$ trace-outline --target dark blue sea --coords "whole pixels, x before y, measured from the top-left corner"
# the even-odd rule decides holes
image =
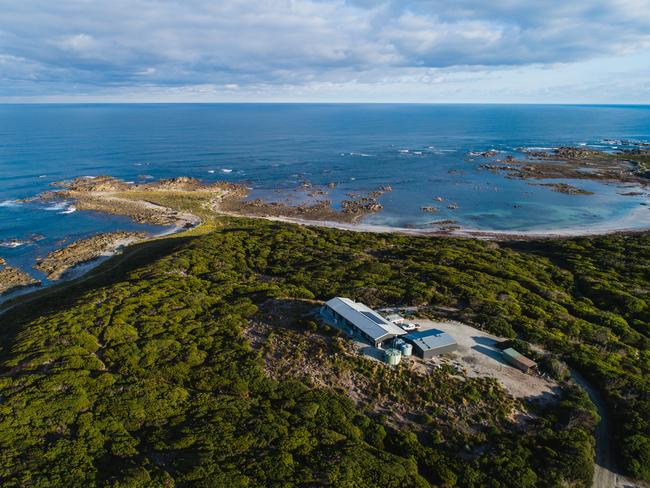
[[[480,169],[481,158],[468,158],[468,152],[494,149],[507,154],[521,147],[551,148],[561,145],[579,145],[613,149],[608,139],[650,140],[650,106],[449,105],[263,104],[89,105],[0,105],[0,255],[10,263],[29,271],[35,260],[61,244],[100,231],[144,228],[123,218],[73,210],[71,206],[18,202],[49,189],[53,181],[80,176],[113,175],[134,182],[188,174],[209,181],[223,180],[248,183],[256,197],[302,199],[305,193],[293,191],[304,180],[316,185],[338,184],[329,196],[336,204],[348,193],[371,191],[384,184],[394,189],[380,198],[385,210],[364,219],[366,223],[424,228],[433,220],[453,220],[466,228],[505,231],[566,231],[570,229],[650,227],[650,211],[644,207],[648,195],[620,196],[631,191],[629,186],[585,181],[562,181],[593,191],[595,195],[567,195]],[[422,206],[433,205],[437,195],[459,207],[449,210],[443,203],[435,216],[421,211]]]

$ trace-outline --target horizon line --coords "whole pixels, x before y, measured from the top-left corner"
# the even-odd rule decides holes
[[[0,100],[0,105],[512,105],[557,106],[618,106],[641,107],[650,107],[650,102],[481,102],[467,101],[463,102],[417,101],[6,101]]]

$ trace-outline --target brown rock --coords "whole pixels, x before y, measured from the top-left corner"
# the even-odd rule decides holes
[[[102,233],[85,239],[77,241],[62,249],[56,250],[48,254],[45,258],[39,259],[37,264],[34,268],[45,273],[46,277],[51,280],[58,280],[68,270],[78,265],[92,260],[104,255],[110,254],[126,243],[145,238],[147,234],[132,232],[119,232]]]

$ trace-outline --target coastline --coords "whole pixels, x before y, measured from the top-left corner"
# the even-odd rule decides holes
[[[348,223],[329,220],[313,220],[282,216],[264,216],[221,210],[217,207],[213,207],[214,211],[219,214],[234,217],[256,218],[271,221],[290,223],[299,225],[331,228],[356,232],[385,233],[390,233],[417,236],[471,238],[485,240],[505,241],[518,240],[563,239],[585,237],[594,237],[607,235],[634,234],[640,234],[650,232],[650,223],[645,227],[631,227],[618,224],[635,220],[635,215],[643,212],[650,213],[649,209],[645,207],[635,209],[620,219],[596,226],[558,229],[521,231],[495,230],[484,230],[466,227],[461,227],[447,230],[421,229],[355,222]]]
[[[363,217],[373,212],[357,215],[353,219],[348,215],[340,215],[332,209],[322,212],[320,206],[315,213],[309,213],[310,206],[294,207],[287,205],[254,208],[254,213],[247,212],[251,208],[248,193],[242,185],[226,183],[203,184],[197,180],[182,177],[140,185],[130,185],[110,177],[99,177],[95,179],[78,179],[68,183],[69,187],[37,197],[50,200],[62,198],[73,200],[79,209],[126,216],[136,222],[164,225],[168,227],[153,235],[131,236],[127,239],[120,239],[101,249],[86,250],[85,256],[67,256],[68,264],[44,286],[78,278],[91,271],[107,258],[120,253],[130,245],[178,235],[190,235],[206,233],[218,228],[219,216],[259,219],[306,226],[337,229],[354,232],[387,233],[415,236],[461,238],[497,241],[526,241],[628,234],[641,234],[650,231],[650,209],[646,206],[639,206],[619,218],[596,225],[577,226],[566,228],[516,231],[502,230],[486,230],[467,227],[433,228],[408,228],[362,222]],[[30,287],[12,290],[0,294],[0,303],[32,291]],[[54,253],[65,254],[70,247],[77,247],[93,237],[72,242],[67,248],[60,249]],[[633,225],[642,218],[649,221],[647,226]],[[264,211],[271,207],[270,214]]]
[[[91,200],[98,196],[118,205],[107,212],[94,208],[87,209],[98,212],[124,215],[137,222],[144,223],[164,219],[168,227],[155,234],[132,237],[114,242],[112,248],[103,250],[98,255],[78,262],[63,271],[60,278],[46,283],[36,280],[25,285],[0,293],[0,315],[14,307],[12,301],[22,302],[41,295],[51,288],[58,288],[90,278],[105,264],[120,255],[126,256],[135,251],[141,253],[148,245],[157,246],[155,242],[166,243],[179,238],[206,234],[219,228],[219,217],[257,219],[313,227],[382,234],[396,234],[425,237],[474,239],[486,241],[531,241],[595,237],[611,235],[638,235],[650,232],[650,225],[641,227],[629,224],[638,221],[639,215],[644,214],[650,221],[650,208],[644,205],[634,209],[617,219],[598,225],[553,229],[521,231],[485,230],[466,227],[457,227],[446,229],[422,229],[365,223],[358,219],[337,221],[278,215],[250,214],[244,211],[234,211],[221,208],[220,202],[227,202],[229,208],[246,209],[246,204],[239,206],[237,202],[248,202],[241,186],[228,183],[179,189],[154,187],[146,192],[90,192]],[[137,210],[145,210],[146,219]],[[16,269],[20,273],[29,277],[24,271]],[[81,195],[72,198],[77,202]]]
[[[9,287],[3,290],[0,286],[0,305],[17,298],[37,292],[49,287],[83,278],[110,258],[123,253],[126,249],[134,245],[149,242],[194,230],[203,224],[204,220],[199,216],[186,212],[179,212],[172,209],[143,200],[131,200],[123,199],[107,194],[105,200],[129,204],[130,208],[146,210],[150,216],[156,214],[163,218],[167,228],[153,234],[117,231],[99,234],[74,241],[67,246],[54,251],[44,258],[39,259],[32,268],[45,274],[45,281],[37,280],[30,274],[23,270],[9,266],[4,260],[0,258],[0,272],[11,272],[22,278],[23,282],[15,286]],[[73,261],[64,265],[60,262],[56,263],[57,272],[43,270],[42,263],[55,254],[73,254],[66,257]],[[91,249],[84,249],[85,254],[76,256],[68,250],[94,240],[105,241],[99,246],[90,245]],[[138,219],[127,213],[107,212],[94,208],[89,210],[104,213],[114,213],[128,216],[137,223]]]

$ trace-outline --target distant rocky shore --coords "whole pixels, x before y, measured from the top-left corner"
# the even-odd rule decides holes
[[[581,147],[561,147],[548,151],[531,150],[519,147],[519,151],[525,155],[524,159],[519,159],[511,155],[498,159],[498,153],[491,151],[480,153],[471,153],[472,156],[480,156],[491,160],[480,165],[481,169],[504,174],[509,178],[528,179],[561,179],[596,180],[629,183],[634,183],[646,185],[650,182],[650,150],[645,146],[632,149],[627,149],[615,152],[607,152]],[[557,187],[556,191],[577,194],[582,192],[564,191],[570,189]]]
[[[198,179],[186,177],[181,177],[142,184],[128,183],[110,176],[99,176],[91,178],[83,177],[67,181],[56,182],[52,185],[62,188],[60,190],[47,192],[37,197],[43,200],[54,200],[61,199],[74,201],[77,210],[88,210],[117,215],[124,215],[139,223],[164,226],[176,226],[180,228],[190,227],[199,224],[200,220],[194,215],[147,201],[147,193],[164,191],[169,192],[214,192],[245,196],[246,192],[243,186],[226,183],[204,184]],[[137,192],[137,198],[133,198]]]
[[[298,217],[311,220],[328,220],[340,222],[353,222],[368,214],[379,212],[384,208],[378,199],[385,193],[393,190],[390,186],[384,185],[366,193],[348,194],[348,198],[340,202],[341,210],[334,209],[330,200],[321,198],[329,192],[325,189],[314,189],[310,182],[302,182],[300,189],[308,192],[310,202],[295,205],[287,202],[270,202],[259,199],[248,200],[249,190],[245,185],[224,182],[204,183],[199,179],[187,177],[180,177],[145,183],[131,183],[109,176],[99,176],[92,178],[80,178],[53,183],[61,189],[42,194],[38,197],[43,200],[73,200],[77,210],[90,210],[129,217],[136,222],[157,225],[175,225],[181,227],[189,227],[198,223],[195,215],[183,212],[148,201],[148,196],[163,192],[171,196],[177,194],[186,196],[191,193],[204,197],[210,201],[210,208],[215,211],[252,216],[271,216]],[[327,188],[334,188],[336,183],[330,183]]]

